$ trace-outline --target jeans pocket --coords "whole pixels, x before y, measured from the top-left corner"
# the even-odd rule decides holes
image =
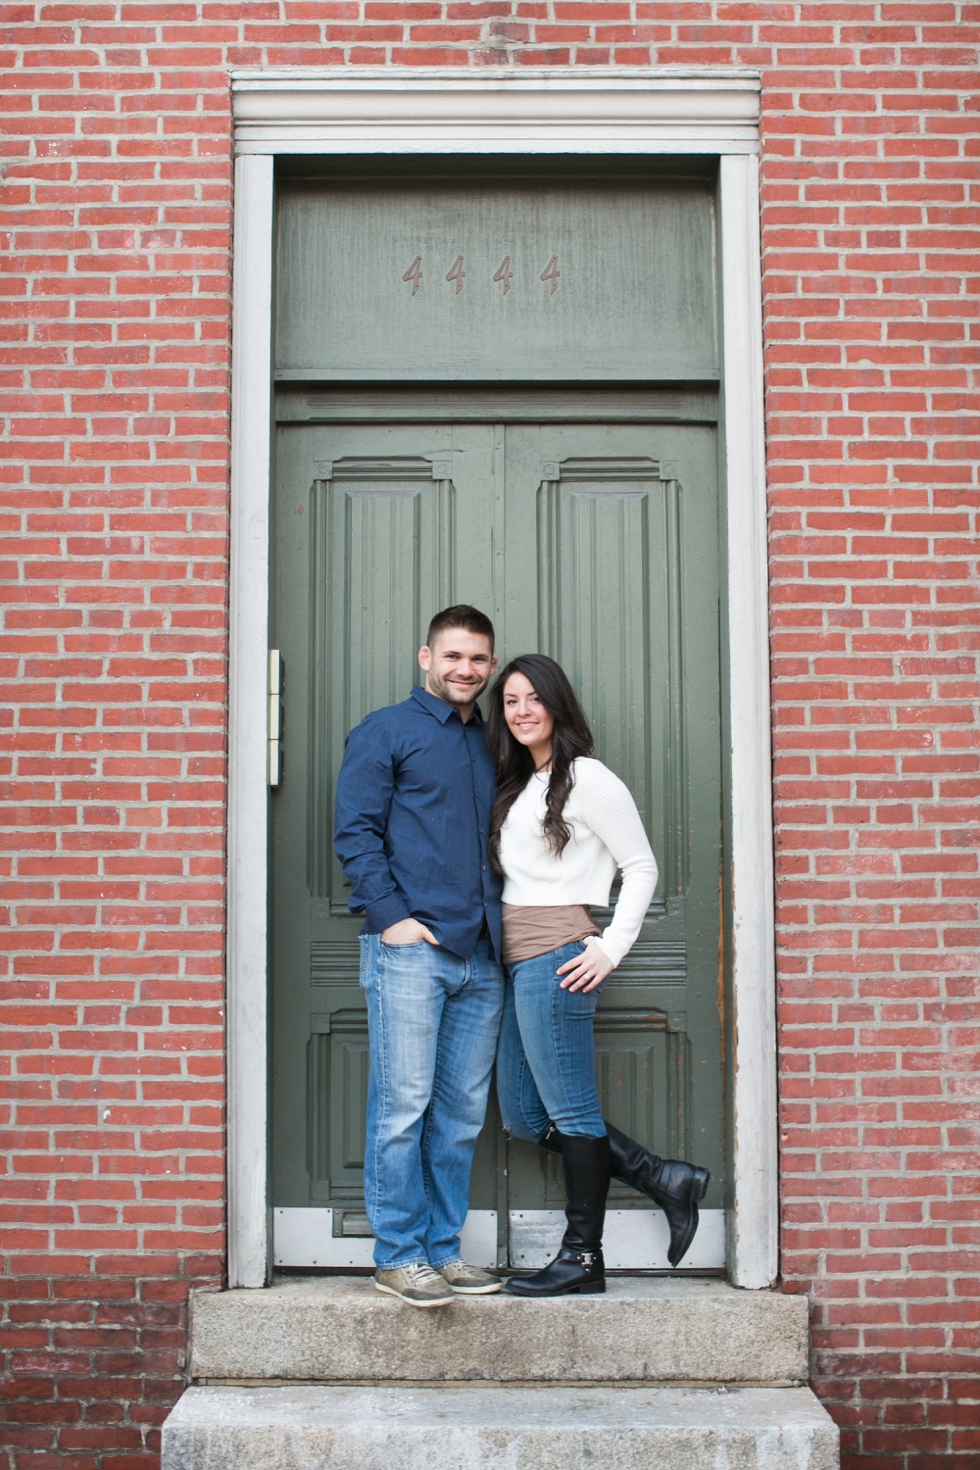
[[[568,942],[555,952],[556,962],[556,968],[559,969],[572,960],[577,959],[587,950],[586,942],[582,940]]]
[[[556,981],[571,1005],[577,1005],[584,1002],[594,1006],[606,983],[605,978],[599,985],[586,989],[584,987],[573,990],[563,984],[569,977],[565,975],[556,974]],[[572,960],[577,959],[586,952],[588,945],[584,939],[570,942],[560,950],[561,960],[560,969]]]
[[[386,942],[382,939],[380,943],[382,949],[394,954],[402,953],[408,951],[420,949],[424,947],[431,947],[425,939],[401,944],[393,944]]]

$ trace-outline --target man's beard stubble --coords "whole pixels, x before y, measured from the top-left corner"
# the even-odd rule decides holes
[[[460,685],[453,684],[430,671],[427,676],[427,682],[432,693],[454,705],[462,705],[474,703],[485,691],[489,684],[491,676],[480,683],[468,686],[464,692]]]

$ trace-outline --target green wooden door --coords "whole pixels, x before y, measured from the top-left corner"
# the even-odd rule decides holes
[[[333,786],[347,731],[372,709],[402,699],[418,676],[416,654],[432,612],[456,600],[472,601],[494,616],[501,659],[538,648],[566,666],[593,722],[599,755],[630,785],[649,830],[662,876],[639,942],[604,990],[596,1029],[598,1077],[607,1117],[663,1154],[693,1158],[713,1171],[706,1219],[720,1215],[725,1177],[722,1079],[720,888],[721,781],[716,430],[712,423],[574,422],[553,413],[536,423],[528,396],[496,422],[466,421],[459,404],[432,396],[432,419],[376,422],[281,426],[275,500],[274,637],[286,667],[283,780],[272,796],[273,1196],[277,1260],[284,1265],[366,1265],[371,1257],[361,1190],[367,1062],[366,1022],[357,977],[358,920],[347,913],[347,886],[330,844]],[[556,1159],[529,1145],[505,1142],[492,1106],[474,1167],[469,1255],[533,1265],[550,1250],[564,1197]],[[611,1265],[650,1266],[654,1226],[649,1202],[615,1188],[610,1223]],[[721,1266],[724,1249],[717,1229],[705,1228],[696,1265]]]

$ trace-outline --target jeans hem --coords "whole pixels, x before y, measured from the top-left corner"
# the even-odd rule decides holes
[[[380,1263],[375,1262],[375,1271],[388,1271],[404,1269],[413,1266],[420,1266],[429,1264],[425,1257],[421,1257],[405,1261],[399,1261]]]

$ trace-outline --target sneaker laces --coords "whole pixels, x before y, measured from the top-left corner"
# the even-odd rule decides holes
[[[413,1284],[423,1286],[433,1282],[438,1282],[442,1285],[442,1278],[426,1263],[417,1263],[403,1268]]]

